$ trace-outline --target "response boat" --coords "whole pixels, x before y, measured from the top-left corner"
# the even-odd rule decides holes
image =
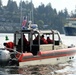
[[[73,60],[75,56],[76,52],[76,47],[67,48],[69,47],[65,45],[64,45],[61,39],[60,34],[57,30],[41,30],[29,28],[25,30],[16,31],[14,34],[14,45],[15,43],[14,49],[10,49],[14,51],[12,52],[10,52],[6,49],[1,49],[0,52],[0,63],[6,62],[6,66],[11,65],[12,65],[13,62],[13,65],[21,66],[30,65],[36,65],[49,64],[54,65],[59,63],[63,63]],[[52,40],[53,42],[52,43],[48,43],[46,44],[42,43],[41,38],[41,37],[43,34],[45,39],[49,36]],[[26,46],[24,45],[23,36],[24,34],[26,38],[27,39],[29,44]],[[38,35],[38,37],[37,41],[35,41],[33,40],[37,37]],[[19,46],[19,39],[21,39],[21,43]],[[12,55],[13,53],[14,57],[12,59]]]

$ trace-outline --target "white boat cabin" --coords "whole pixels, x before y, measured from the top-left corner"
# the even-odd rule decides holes
[[[56,30],[23,30],[19,31],[16,31],[14,34],[14,42],[16,46],[16,50],[22,53],[26,52],[30,52],[34,55],[37,55],[39,51],[45,51],[52,50],[56,50],[61,49],[66,47],[67,46],[63,45],[61,40],[59,32]],[[47,41],[47,37],[48,37],[53,41],[50,43],[46,43],[46,44],[42,42],[41,37],[43,35],[45,40]],[[29,44],[25,44],[23,38],[25,36],[28,43]],[[20,44],[19,42],[20,39]],[[35,39],[36,37],[36,41]]]

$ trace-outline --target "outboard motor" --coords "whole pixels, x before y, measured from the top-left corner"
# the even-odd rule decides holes
[[[6,66],[8,63],[11,57],[10,56],[10,52],[5,49],[0,49],[0,66]]]

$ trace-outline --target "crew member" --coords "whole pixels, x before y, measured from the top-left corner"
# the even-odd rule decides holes
[[[44,35],[42,35],[40,40],[42,41],[42,44],[48,44],[47,40],[44,38]]]
[[[28,48],[29,43],[26,38],[24,34],[23,35],[23,52],[25,53],[27,50],[27,46]],[[21,37],[18,42],[18,51],[21,52]]]
[[[8,42],[3,44],[7,49],[8,51],[12,52],[13,50],[11,49],[14,49],[14,43],[12,42]]]
[[[33,41],[34,44],[38,44],[38,42],[39,36],[37,35],[35,39]]]
[[[48,44],[52,44],[53,43],[53,39],[52,41],[48,36],[47,39]]]

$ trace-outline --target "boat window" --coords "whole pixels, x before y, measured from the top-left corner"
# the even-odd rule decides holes
[[[59,41],[59,37],[58,34],[55,34],[54,36],[54,40],[57,41]]]
[[[60,38],[58,34],[55,34],[54,37],[55,45],[59,45],[60,41]]]
[[[15,40],[15,44],[18,45],[18,42],[21,37],[21,34],[17,33],[19,34],[16,34]]]
[[[31,51],[33,55],[37,55],[39,51],[39,46],[40,42],[39,41],[39,36],[38,38],[39,34],[38,33],[34,33],[33,35],[32,33],[32,41],[30,41],[34,44],[31,45]]]
[[[72,23],[72,25],[76,25],[76,23]]]
[[[32,35],[33,43],[33,44],[37,44],[38,46],[39,42],[39,37],[37,36],[40,36],[36,33]]]
[[[37,34],[33,34],[33,40],[39,35]]]
[[[52,35],[50,34],[45,37],[49,37],[52,41],[53,40]]]
[[[26,39],[28,40],[26,41],[29,41],[28,36],[28,34],[24,34]]]

